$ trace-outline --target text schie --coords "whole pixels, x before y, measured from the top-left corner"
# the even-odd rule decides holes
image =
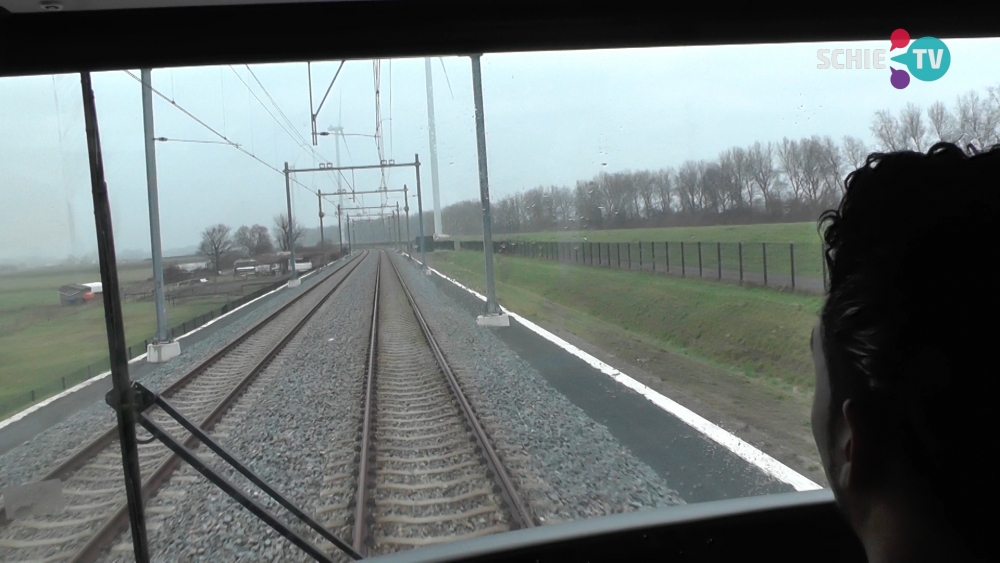
[[[879,69],[885,69],[884,57],[886,49],[832,49],[818,49],[817,55],[820,62],[816,68],[823,69],[831,68],[838,69],[868,69],[872,68]]]

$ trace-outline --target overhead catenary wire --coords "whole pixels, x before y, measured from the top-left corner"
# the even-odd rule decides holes
[[[212,133],[225,141],[225,143],[237,149],[266,167],[283,176],[285,172],[275,167],[243,148],[240,144],[236,143],[203,121],[183,107],[174,100],[172,100],[156,89],[150,84],[145,84],[150,90],[161,98],[169,102],[176,108],[203,127],[207,129]],[[127,74],[141,84],[144,84],[141,78],[137,77],[130,70],[122,70]],[[291,181],[304,189],[309,190],[309,187],[304,185],[293,177]]]
[[[285,117],[288,128],[272,113],[244,79],[239,74],[231,64],[230,68],[248,90],[249,94],[254,97],[265,111],[289,137],[294,142],[314,160],[318,159],[328,163],[328,159],[317,150],[309,145],[304,138],[294,128]],[[278,112],[284,115],[280,108],[269,94],[258,78],[257,83],[265,93]],[[248,71],[252,74],[252,70],[245,64]]]

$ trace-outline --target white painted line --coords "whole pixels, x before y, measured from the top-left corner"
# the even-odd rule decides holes
[[[111,371],[105,371],[81,383],[15,414],[0,422],[0,430],[14,423],[47,406],[61,398],[77,392],[86,387],[109,375]],[[176,338],[178,340],[189,336],[253,303],[288,287],[286,283],[273,290],[250,301]],[[146,352],[127,362],[131,365],[148,357]],[[320,270],[315,270],[299,277],[302,279],[314,274]]]
[[[585,352],[508,309],[501,306],[501,310],[508,314],[530,330],[582,360],[627,387],[634,390],[659,407],[666,411],[769,475],[792,486],[798,491],[818,490],[822,487],[770,456],[685,407],[643,384],[617,369]],[[486,297],[472,289],[428,266],[430,271],[486,302]],[[417,264],[422,264],[418,259],[412,258]]]

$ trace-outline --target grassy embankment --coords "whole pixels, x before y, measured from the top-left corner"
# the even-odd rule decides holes
[[[813,382],[813,367],[808,345],[811,330],[822,302],[820,297],[746,288],[735,285],[674,278],[646,273],[610,270],[513,257],[502,257],[496,265],[497,295],[502,305],[532,320],[558,325],[586,341],[599,345],[597,324],[604,322],[617,326],[653,346],[725,368],[734,373],[796,392],[811,393]],[[478,291],[484,292],[483,255],[477,252],[442,252],[433,253],[433,267]],[[569,309],[570,314],[552,311],[551,302]]]
[[[664,265],[665,253],[664,242],[670,242],[670,260],[672,269],[681,267],[680,243],[684,242],[684,260],[689,275],[698,276],[698,257],[697,242],[702,242],[702,264],[706,278],[715,275],[718,267],[718,249],[715,243],[721,243],[722,265],[723,270],[739,271],[739,242],[743,242],[743,266],[745,272],[763,272],[764,254],[762,243],[767,243],[767,270],[770,275],[789,275],[791,271],[791,251],[788,244],[795,244],[795,271],[797,276],[822,278],[821,245],[816,224],[812,222],[692,227],[647,228],[582,231],[560,231],[513,234],[494,234],[494,240],[533,242],[611,243],[612,260],[617,260],[615,243],[621,243],[623,265],[628,251],[625,243],[631,243],[632,260],[637,264],[639,253],[638,242],[643,241],[643,255],[647,265],[651,255],[650,243],[655,243],[656,264]],[[460,236],[457,240],[482,240],[482,236]]]
[[[58,287],[67,283],[97,281],[101,277],[95,269],[80,270],[38,271],[13,274],[0,277],[0,412],[0,418],[27,400],[32,389],[49,388],[59,384],[61,377],[87,365],[107,358],[108,351],[103,307],[97,303],[80,306],[65,307],[59,305]],[[122,303],[126,340],[130,344],[140,344],[157,330],[153,302]],[[222,305],[227,300],[213,297],[175,306],[167,305],[167,313],[170,325],[178,324]],[[121,284],[145,280],[152,275],[148,264],[136,267],[123,266],[119,273]]]

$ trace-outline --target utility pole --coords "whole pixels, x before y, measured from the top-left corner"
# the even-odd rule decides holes
[[[169,339],[167,317],[165,307],[164,283],[158,202],[158,192],[155,149],[155,143],[151,81],[151,69],[141,69],[143,122],[144,126],[147,187],[148,197],[155,305],[157,327],[153,342],[147,345],[147,362],[152,363],[164,363],[180,354],[180,343]]]
[[[493,251],[486,147],[484,109],[481,76],[480,55],[472,55],[472,67],[475,109],[480,187],[483,216],[485,267],[487,291],[487,306],[486,315],[477,317],[477,323],[483,326],[509,326],[509,316],[501,312],[497,302],[494,279]]]
[[[417,186],[419,234],[421,257],[421,272],[429,275],[430,273],[426,263],[426,244],[423,223],[421,184],[419,155],[415,153],[416,178]]]
[[[402,251],[401,239],[400,222],[399,206],[397,200],[396,205],[395,215],[396,223],[397,247],[397,251]]]
[[[431,169],[431,174],[433,195],[435,234],[443,234],[439,188],[438,165],[436,141],[436,135],[432,75],[432,66],[430,58],[425,58],[425,67],[427,100],[429,143],[430,147]]]
[[[325,243],[325,239],[323,223],[324,214],[323,211],[321,190],[317,190],[317,194],[319,203],[319,218],[321,241],[321,260],[322,266],[326,265]]]
[[[337,206],[338,232],[338,242],[340,250],[338,251],[338,255],[343,252],[344,248],[343,239],[343,231],[341,221],[341,206],[339,203]]]
[[[289,248],[291,255],[291,261],[290,265],[291,273],[287,286],[291,288],[299,286],[301,282],[298,278],[297,273],[293,235],[294,231],[292,213],[290,191],[290,175],[287,160],[284,165],[284,171],[286,187],[286,196],[288,215],[287,219],[288,229],[287,239]]]
[[[410,219],[408,213],[410,209],[408,203],[408,190],[406,185],[404,183],[404,199],[405,205],[404,210],[406,215],[407,237],[407,251],[408,259],[412,260],[412,255],[413,251],[412,246],[412,240],[410,230]]]

